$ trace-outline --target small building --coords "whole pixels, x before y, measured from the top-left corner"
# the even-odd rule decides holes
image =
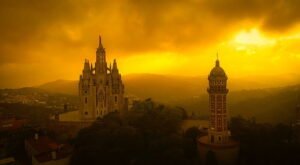
[[[46,136],[40,136],[36,133],[33,137],[25,140],[25,150],[27,154],[28,157],[32,160],[32,164],[42,164],[44,165],[57,164],[61,165],[68,164],[70,157],[72,153],[72,148],[70,145],[66,144],[58,144],[57,142],[50,138]]]
[[[71,154],[66,150],[61,149],[59,150],[48,152],[33,156],[32,159],[32,165],[68,165],[70,161]]]
[[[17,119],[16,117],[12,116],[1,116],[0,119],[0,131],[15,131],[20,128],[21,128],[27,124],[28,122],[28,120],[24,119]]]

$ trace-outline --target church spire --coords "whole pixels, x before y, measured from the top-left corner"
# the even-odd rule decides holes
[[[113,68],[117,68],[117,64],[116,59],[114,59],[113,64]]]
[[[119,69],[117,67],[117,63],[115,58],[113,61],[113,69]]]
[[[118,74],[118,69],[116,59],[114,59],[112,69],[113,72],[117,72]]]
[[[96,72],[106,73],[107,67],[106,59],[106,55],[105,50],[102,44],[101,37],[99,34],[99,45],[96,52],[96,56],[95,71]]]
[[[218,51],[216,55],[217,56],[216,65],[216,67],[219,67],[220,65]]]
[[[99,35],[99,43],[98,47],[100,48],[104,48],[103,47],[101,39],[101,35]]]
[[[89,60],[85,59],[84,66],[84,70],[85,72],[89,72],[90,71],[90,67]]]

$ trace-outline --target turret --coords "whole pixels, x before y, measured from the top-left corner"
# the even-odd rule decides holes
[[[99,40],[98,45],[99,43],[98,48],[99,49],[100,48],[104,49],[102,44],[101,37],[99,34]]]
[[[218,59],[217,59],[215,63],[215,66],[211,71],[208,77],[210,89],[209,87],[208,92],[212,93],[215,92],[220,92],[227,93],[228,91],[227,87],[226,89],[227,81],[227,76],[224,70],[220,67],[220,63]]]
[[[85,58],[84,69],[83,71],[85,72],[89,72],[91,70],[89,66],[89,61],[86,59]]]
[[[86,59],[84,63],[84,67],[82,73],[82,78],[84,79],[88,79],[89,78],[91,74],[91,70],[90,65],[88,60]]]
[[[99,43],[96,53],[96,59],[95,68],[96,72],[101,73],[106,73],[107,71],[106,55],[105,49],[104,48],[102,44],[101,37],[99,34]]]
[[[114,73],[118,73],[118,69],[116,59],[114,59],[113,63],[112,72]]]
[[[209,82],[209,86],[207,90],[209,94],[209,98],[210,120],[210,124],[208,132],[210,143],[215,143],[222,144],[227,143],[229,135],[229,131],[227,125],[227,113],[226,100],[226,96],[228,92],[227,85],[227,77],[225,71],[220,67],[220,63],[218,59],[217,58],[215,65],[215,66],[211,71],[208,77]]]
[[[217,57],[215,65],[208,76],[209,85],[207,91],[209,95],[209,114],[210,112],[209,121],[209,127],[207,131],[209,135],[205,136],[202,136],[197,139],[197,146],[199,154],[199,159],[201,164],[211,164],[211,160],[207,159],[209,154],[213,154],[215,164],[224,165],[238,164],[239,144],[238,142],[230,138],[231,135],[228,126],[228,122],[229,118],[227,112],[227,95],[228,91],[227,86],[227,77],[225,71],[220,67],[220,62]]]

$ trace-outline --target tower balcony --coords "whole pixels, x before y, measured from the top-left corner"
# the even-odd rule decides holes
[[[213,93],[217,93],[226,94],[230,91],[226,88],[213,88],[209,87],[208,89],[207,87],[207,92],[211,94]]]

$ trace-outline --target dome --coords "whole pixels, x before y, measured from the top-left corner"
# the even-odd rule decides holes
[[[215,67],[212,69],[209,75],[209,79],[223,78],[227,79],[227,77],[225,71],[221,68],[219,64],[219,60],[217,60],[216,63]]]

